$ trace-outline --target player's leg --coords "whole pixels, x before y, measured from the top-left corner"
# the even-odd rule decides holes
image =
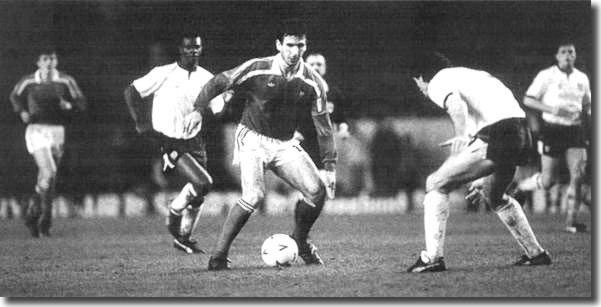
[[[422,251],[418,260],[415,264],[408,269],[409,272],[441,271],[446,269],[443,259],[444,253],[444,244],[446,229],[446,224],[449,214],[449,192],[463,184],[492,173],[495,165],[492,161],[485,159],[487,147],[487,144],[478,139],[475,142],[456,155],[452,156],[445,161],[439,169],[429,176],[426,181],[426,194],[423,201],[424,211],[424,230],[426,247],[425,251]]]
[[[578,223],[576,218],[579,210],[582,198],[581,188],[583,180],[587,157],[585,148],[568,148],[565,155],[567,165],[570,175],[570,179],[566,198],[565,198],[567,210],[566,225],[566,231],[573,233],[578,232],[584,232],[586,228],[585,224]]]
[[[496,171],[488,178],[485,185],[482,190],[488,202],[497,215],[513,236],[526,254],[516,264],[522,265],[527,264],[550,264],[550,259],[538,242],[533,232],[521,205],[512,197],[506,194],[507,187],[511,184],[514,178],[515,170],[515,166],[501,164],[496,167]],[[546,263],[539,263],[540,260]]]
[[[28,223],[38,223],[35,227],[44,234],[48,236],[51,223],[53,193],[57,171],[57,166],[52,155],[51,149],[47,147],[39,148],[31,153],[38,168],[38,175],[35,189],[36,193],[32,205],[37,208],[32,208],[32,212],[39,212],[39,216],[32,216],[32,219],[25,221]]]
[[[297,242],[299,249],[299,254],[306,264],[323,264],[323,262],[317,253],[317,249],[314,245],[307,242],[310,230],[319,216],[325,203],[326,195],[325,186],[319,175],[317,168],[306,152],[297,144],[279,152],[274,165],[271,169],[278,176],[289,184],[303,195],[303,200],[296,204],[294,217],[295,225],[292,236]]]
[[[208,270],[222,270],[228,268],[227,259],[232,242],[246,223],[258,204],[264,201],[265,193],[263,151],[254,151],[250,150],[239,152],[239,162],[241,177],[242,197],[235,205],[231,206],[223,226],[216,245],[209,260]]]
[[[198,248],[195,241],[191,240],[190,237],[193,231],[199,216],[201,206],[204,201],[204,196],[210,191],[213,181],[210,175],[205,168],[206,162],[206,156],[203,150],[183,153],[176,161],[175,170],[178,175],[185,178],[189,181],[182,189],[175,199],[169,205],[169,215],[167,221],[167,228],[174,237],[174,247],[190,254],[195,253],[205,253],[202,249]]]

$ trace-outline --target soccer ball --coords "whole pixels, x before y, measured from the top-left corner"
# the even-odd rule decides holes
[[[266,239],[262,245],[261,250],[261,256],[266,265],[273,267],[278,266],[288,266],[295,261],[298,255],[298,247],[294,239],[288,235],[284,234],[274,234]]]

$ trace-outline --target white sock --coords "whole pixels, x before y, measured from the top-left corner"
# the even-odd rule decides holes
[[[182,189],[175,199],[171,202],[169,207],[171,211],[179,215],[187,207],[189,203],[193,198],[197,196],[197,193],[191,183],[187,183]]]
[[[537,241],[524,212],[519,203],[511,197],[504,195],[504,200],[507,204],[496,211],[497,214],[503,223],[509,230],[512,235],[525,252],[528,257],[533,257],[538,255],[544,251]]]
[[[200,211],[200,208],[196,208],[188,207],[183,211],[181,223],[181,231],[180,233],[184,236],[190,236],[193,232],[197,223]]]
[[[424,224],[426,248],[426,254],[429,259],[433,261],[443,256],[444,243],[446,227],[446,223],[449,215],[449,198],[448,194],[444,194],[437,191],[431,191],[426,194],[423,202],[424,210]]]

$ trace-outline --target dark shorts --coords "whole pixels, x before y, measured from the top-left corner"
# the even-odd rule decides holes
[[[196,137],[186,140],[181,139],[165,138],[162,142],[161,149],[162,153],[169,153],[175,150],[180,156],[185,153],[188,153],[205,168],[207,167],[207,158],[205,142],[203,138],[200,133]]]
[[[552,157],[559,157],[565,154],[566,150],[569,148],[586,148],[584,127],[580,126],[567,126],[545,123],[544,123],[541,131],[543,146],[541,154]]]
[[[487,158],[498,164],[515,166],[520,165],[525,165],[528,161],[529,152],[532,147],[532,136],[527,126],[527,122],[525,118],[508,118],[487,126],[483,128],[477,133],[476,137],[481,139],[488,144],[487,153]]]

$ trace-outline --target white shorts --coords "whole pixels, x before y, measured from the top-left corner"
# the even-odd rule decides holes
[[[42,124],[29,124],[26,129],[25,136],[26,145],[27,149],[30,154],[38,150],[45,148],[50,149],[53,154],[58,154],[62,153],[65,140],[65,131],[64,127],[60,125]]]
[[[251,130],[242,125],[238,125],[235,136],[234,165],[240,165],[242,194],[242,202],[253,208],[261,201],[265,194],[265,185],[264,176],[267,169],[271,170],[279,177],[308,198],[323,186],[318,170],[308,155],[302,148],[297,141],[293,139],[284,141],[268,137]]]
[[[265,167],[276,166],[298,159],[299,155],[308,155],[299,144],[298,140],[293,138],[285,141],[262,135],[239,123],[235,133],[235,146],[233,156],[233,165],[240,165],[241,159],[245,159],[257,157],[261,159]]]

